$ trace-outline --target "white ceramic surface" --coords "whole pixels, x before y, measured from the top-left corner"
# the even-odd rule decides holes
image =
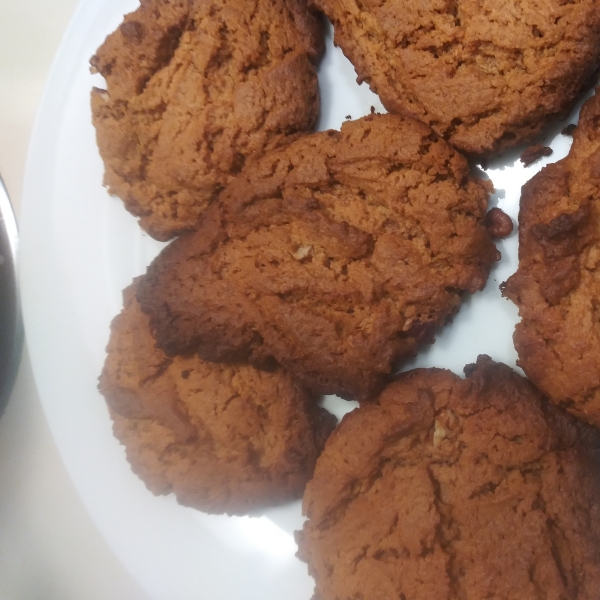
[[[306,600],[312,596],[312,583],[303,564],[296,559],[293,531],[302,525],[299,502],[243,518],[210,516],[177,505],[172,497],[154,498],[130,471],[121,448],[112,435],[108,413],[95,385],[103,362],[110,320],[121,308],[121,289],[140,273],[163,246],[142,233],[133,217],[101,187],[102,165],[96,149],[89,107],[89,90],[102,79],[89,73],[88,60],[107,34],[117,26],[123,13],[135,8],[135,0],[83,0],[60,47],[38,115],[27,164],[21,219],[21,280],[24,317],[34,374],[49,424],[70,477],[90,515],[117,557],[151,598],[161,600],[209,598],[213,600]],[[516,268],[516,235],[498,244],[504,258],[493,271],[486,289],[469,300],[452,323],[439,336],[435,344],[407,366],[443,366],[458,373],[481,352],[514,366],[516,357],[511,340],[517,310],[499,295],[498,286]],[[356,85],[354,70],[328,38],[327,54],[320,70],[322,105],[320,128],[338,128],[348,114],[354,119],[382,106],[368,88]],[[516,219],[520,186],[548,161],[544,160],[527,169],[514,164],[518,154],[513,153],[487,171],[498,190],[492,201]],[[566,154],[570,139],[558,134],[552,142],[554,161]],[[340,414],[349,406],[332,398],[326,404]]]

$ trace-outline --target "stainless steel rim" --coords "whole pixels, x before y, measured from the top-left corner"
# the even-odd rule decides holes
[[[11,258],[14,272],[16,273],[16,265],[18,242],[18,229],[12,206],[4,183],[0,175],[0,218],[3,222],[3,226],[6,232],[6,236],[11,252]]]
[[[4,183],[0,176],[0,416],[6,406],[12,390],[22,351],[23,334],[16,271],[18,244],[18,229],[14,213]]]

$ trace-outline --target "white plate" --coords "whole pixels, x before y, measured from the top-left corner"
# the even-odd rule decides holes
[[[121,292],[163,246],[144,235],[117,199],[109,197],[101,185],[102,170],[90,117],[89,91],[102,80],[89,74],[88,61],[105,36],[117,26],[123,14],[135,8],[136,0],[83,0],[59,49],[40,108],[30,148],[24,190],[20,268],[23,308],[29,349],[43,406],[64,463],[82,500],[112,550],[151,598],[161,600],[209,598],[213,600],[309,600],[313,585],[304,565],[296,558],[293,531],[302,525],[299,502],[249,517],[235,518],[212,516],[178,506],[172,497],[153,497],[130,471],[122,448],[113,437],[105,404],[95,387],[103,362],[110,320],[121,309]],[[444,366],[458,373],[482,351],[513,366],[516,358],[511,339],[517,310],[499,295],[498,286],[516,267],[516,235],[498,245],[504,258],[491,274],[487,288],[467,302],[452,325],[443,331],[435,344],[409,366]],[[382,105],[365,86],[356,86],[354,70],[328,38],[327,54],[320,70],[322,109],[320,128],[339,127],[347,115],[357,118]],[[487,171],[500,191],[492,201],[516,219],[520,186],[547,161],[541,161],[527,170],[515,164],[516,153],[506,164]],[[553,161],[565,155],[570,140],[559,134],[553,143]],[[327,404],[343,411],[333,400]]]

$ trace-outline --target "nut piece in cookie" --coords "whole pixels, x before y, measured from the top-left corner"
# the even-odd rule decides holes
[[[573,134],[573,144],[566,158],[543,169],[523,187],[519,218],[519,268],[505,285],[504,295],[518,305],[521,322],[517,325],[514,337],[520,365],[531,380],[554,402],[593,424],[600,426],[600,121],[600,96],[597,92],[582,108],[579,123]]]
[[[360,80],[367,81],[389,112],[416,117],[429,125],[458,149],[470,155],[487,156],[533,139],[552,118],[567,116],[581,93],[591,84],[600,56],[600,12],[597,0],[478,0],[312,0],[313,4],[324,12],[334,24],[335,41],[353,64]]]
[[[133,288],[125,291],[125,307],[112,323],[108,352],[99,387],[109,406],[115,435],[124,445],[133,470],[154,494],[174,493],[180,503],[211,513],[243,514],[258,507],[282,503],[300,497],[313,470],[316,458],[335,423],[335,418],[315,404],[315,400],[282,371],[260,372],[247,365],[223,365],[203,362],[197,357],[168,358],[157,348],[150,330],[148,318],[138,307]]]
[[[433,341],[433,334],[458,310],[464,295],[484,288],[491,264],[500,257],[484,225],[490,185],[470,176],[467,161],[426,126],[411,119],[388,115],[373,115],[343,124],[341,131],[313,133],[259,159],[234,180],[219,198],[223,208],[206,213],[196,232],[179,238],[153,262],[137,294],[143,310],[150,315],[159,345],[169,354],[196,352],[207,360],[248,360],[257,366],[275,360],[307,387],[319,393],[335,393],[347,398],[364,399],[377,393],[396,361],[415,354],[420,344]]]
[[[496,600],[596,599],[600,588],[600,472],[598,468],[599,432],[548,403],[530,383],[505,366],[482,355],[464,380],[446,370],[424,369],[403,374],[385,389],[377,402],[362,406],[345,417],[327,442],[304,495],[303,510],[308,519],[298,535],[299,555],[307,563],[316,583],[315,596],[322,600],[361,598],[372,600],[455,600],[464,598]]]
[[[324,40],[321,21],[305,4],[305,0],[172,0],[142,0],[141,7],[126,16],[120,27],[108,37],[91,60],[92,69],[105,76],[107,89],[92,91],[92,112],[99,150],[105,166],[104,182],[111,193],[120,197],[129,211],[140,218],[140,226],[157,239],[165,240],[193,227],[201,214],[249,158],[280,142],[288,136],[311,130],[319,113],[319,97],[315,64],[322,52]]]

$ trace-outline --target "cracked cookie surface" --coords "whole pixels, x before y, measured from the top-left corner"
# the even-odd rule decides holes
[[[598,468],[599,432],[545,401],[532,384],[505,366],[483,356],[464,370],[469,376],[463,380],[448,371],[435,369],[408,371],[386,388],[377,402],[364,405],[345,417],[327,442],[303,497],[303,510],[308,518],[302,532],[298,532],[299,556],[307,562],[316,582],[316,600],[549,600],[593,600],[600,588],[600,481]]]
[[[425,122],[459,149],[469,154],[486,156],[534,138],[553,117],[567,116],[581,92],[590,84],[600,56],[600,3],[596,0],[413,0],[313,0],[313,4],[323,11],[334,23],[335,40],[356,68],[359,80],[367,80],[390,112],[412,116]]]
[[[118,29],[108,37],[91,60],[92,67],[105,77],[107,89],[92,91],[92,112],[99,150],[105,166],[104,182],[111,193],[120,197],[128,210],[140,219],[140,225],[156,239],[167,240],[182,231],[192,229],[200,215],[249,158],[278,143],[287,136],[311,130],[318,116],[319,99],[315,64],[322,52],[324,41],[321,22],[306,6],[305,0],[143,0],[139,9],[126,16]]]
[[[583,419],[600,427],[600,124],[600,96],[597,92],[582,108],[579,123],[573,134],[573,144],[566,158],[543,169],[523,187],[519,215],[519,266],[517,271],[505,284],[504,294],[518,306],[521,322],[517,325],[514,337],[520,365],[531,380],[552,400]]]
[[[257,366],[277,362],[313,391],[363,399],[377,393],[396,360],[413,355],[421,344],[432,341],[435,331],[456,312],[465,293],[483,289],[491,266],[500,257],[484,224],[489,185],[470,176],[467,161],[427,127],[411,119],[388,115],[374,115],[343,124],[341,131],[322,132],[305,137],[261,158],[231,183],[221,196],[222,210],[207,212],[197,231],[179,238],[154,261],[139,287],[138,298],[144,311],[150,314],[159,344],[168,354],[197,352],[207,360],[235,360],[242,356]]]
[[[113,320],[106,361],[98,386],[109,406],[115,436],[124,444],[128,460],[133,470],[154,494],[174,493],[180,503],[211,513],[245,514],[250,510],[299,498],[313,470],[316,458],[335,423],[334,417],[316,405],[316,399],[295,383],[281,370],[272,373],[260,372],[247,365],[223,365],[203,362],[197,357],[168,358],[156,346],[147,317],[136,302],[133,287],[125,291],[125,309]]]

